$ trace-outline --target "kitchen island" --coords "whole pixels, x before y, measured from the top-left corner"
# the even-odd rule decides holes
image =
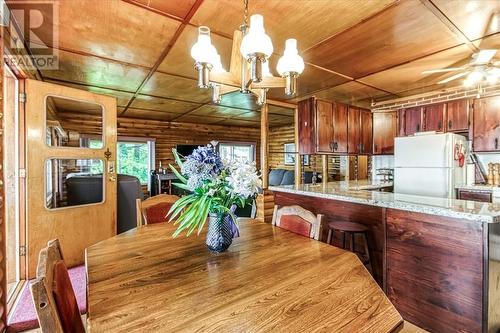
[[[326,224],[330,221],[350,221],[366,225],[370,229],[368,238],[374,276],[405,319],[431,332],[497,332],[500,327],[499,287],[500,275],[500,204],[428,197],[382,192],[378,190],[390,184],[384,183],[352,182],[333,182],[328,184],[270,187],[274,194],[276,204],[281,206],[297,204],[316,213],[325,214],[322,239],[326,240]],[[334,235],[334,245],[340,245],[340,235]]]

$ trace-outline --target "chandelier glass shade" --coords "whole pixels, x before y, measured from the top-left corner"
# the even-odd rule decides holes
[[[297,44],[297,39],[287,39],[285,47],[284,54],[279,60],[277,64],[277,71],[281,76],[285,76],[291,73],[300,74],[304,71],[304,62],[302,58],[298,55]]]
[[[269,36],[265,33],[263,15],[255,14],[250,17],[250,24],[248,33],[244,36],[240,47],[240,51],[242,55],[247,60],[256,55],[263,55],[266,59],[272,55],[273,49],[273,45],[271,40]]]

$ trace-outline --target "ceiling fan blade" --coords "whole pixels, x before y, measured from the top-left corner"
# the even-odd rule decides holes
[[[485,50],[481,50],[473,56],[473,59],[472,64],[476,65],[485,64],[489,63],[490,61],[494,56],[497,52],[497,50],[495,49],[483,49]]]
[[[466,71],[466,72],[459,73],[445,79],[438,82],[438,84],[443,84],[459,78],[464,76],[470,73],[468,72],[470,71]]]
[[[423,71],[422,74],[430,74],[435,73],[448,72],[460,70],[464,69],[464,67],[450,67],[448,68],[439,69],[429,70]]]

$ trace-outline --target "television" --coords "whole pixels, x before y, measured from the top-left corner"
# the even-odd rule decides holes
[[[187,156],[191,154],[199,145],[177,145],[176,148],[178,153],[183,156]]]

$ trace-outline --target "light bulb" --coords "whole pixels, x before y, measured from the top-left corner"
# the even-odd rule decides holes
[[[467,76],[466,81],[470,82],[472,85],[475,84],[479,83],[483,78],[483,73],[480,71],[474,70]]]
[[[198,63],[206,63],[212,65],[214,65],[217,59],[218,54],[216,48],[212,45],[210,35],[210,29],[205,26],[201,26],[197,29],[199,33],[197,42],[192,46],[191,51],[191,55],[194,60]]]
[[[240,47],[240,51],[243,57],[249,59],[253,55],[263,55],[266,57],[270,57],[273,51],[273,47],[272,42],[270,38],[265,32],[263,20],[263,15],[255,14],[250,17],[250,25],[248,33],[244,36]]]
[[[280,75],[284,76],[288,73],[302,74],[304,68],[304,62],[301,56],[298,55],[297,46],[297,39],[287,39],[286,41],[284,54],[279,60],[277,66],[277,70]]]

